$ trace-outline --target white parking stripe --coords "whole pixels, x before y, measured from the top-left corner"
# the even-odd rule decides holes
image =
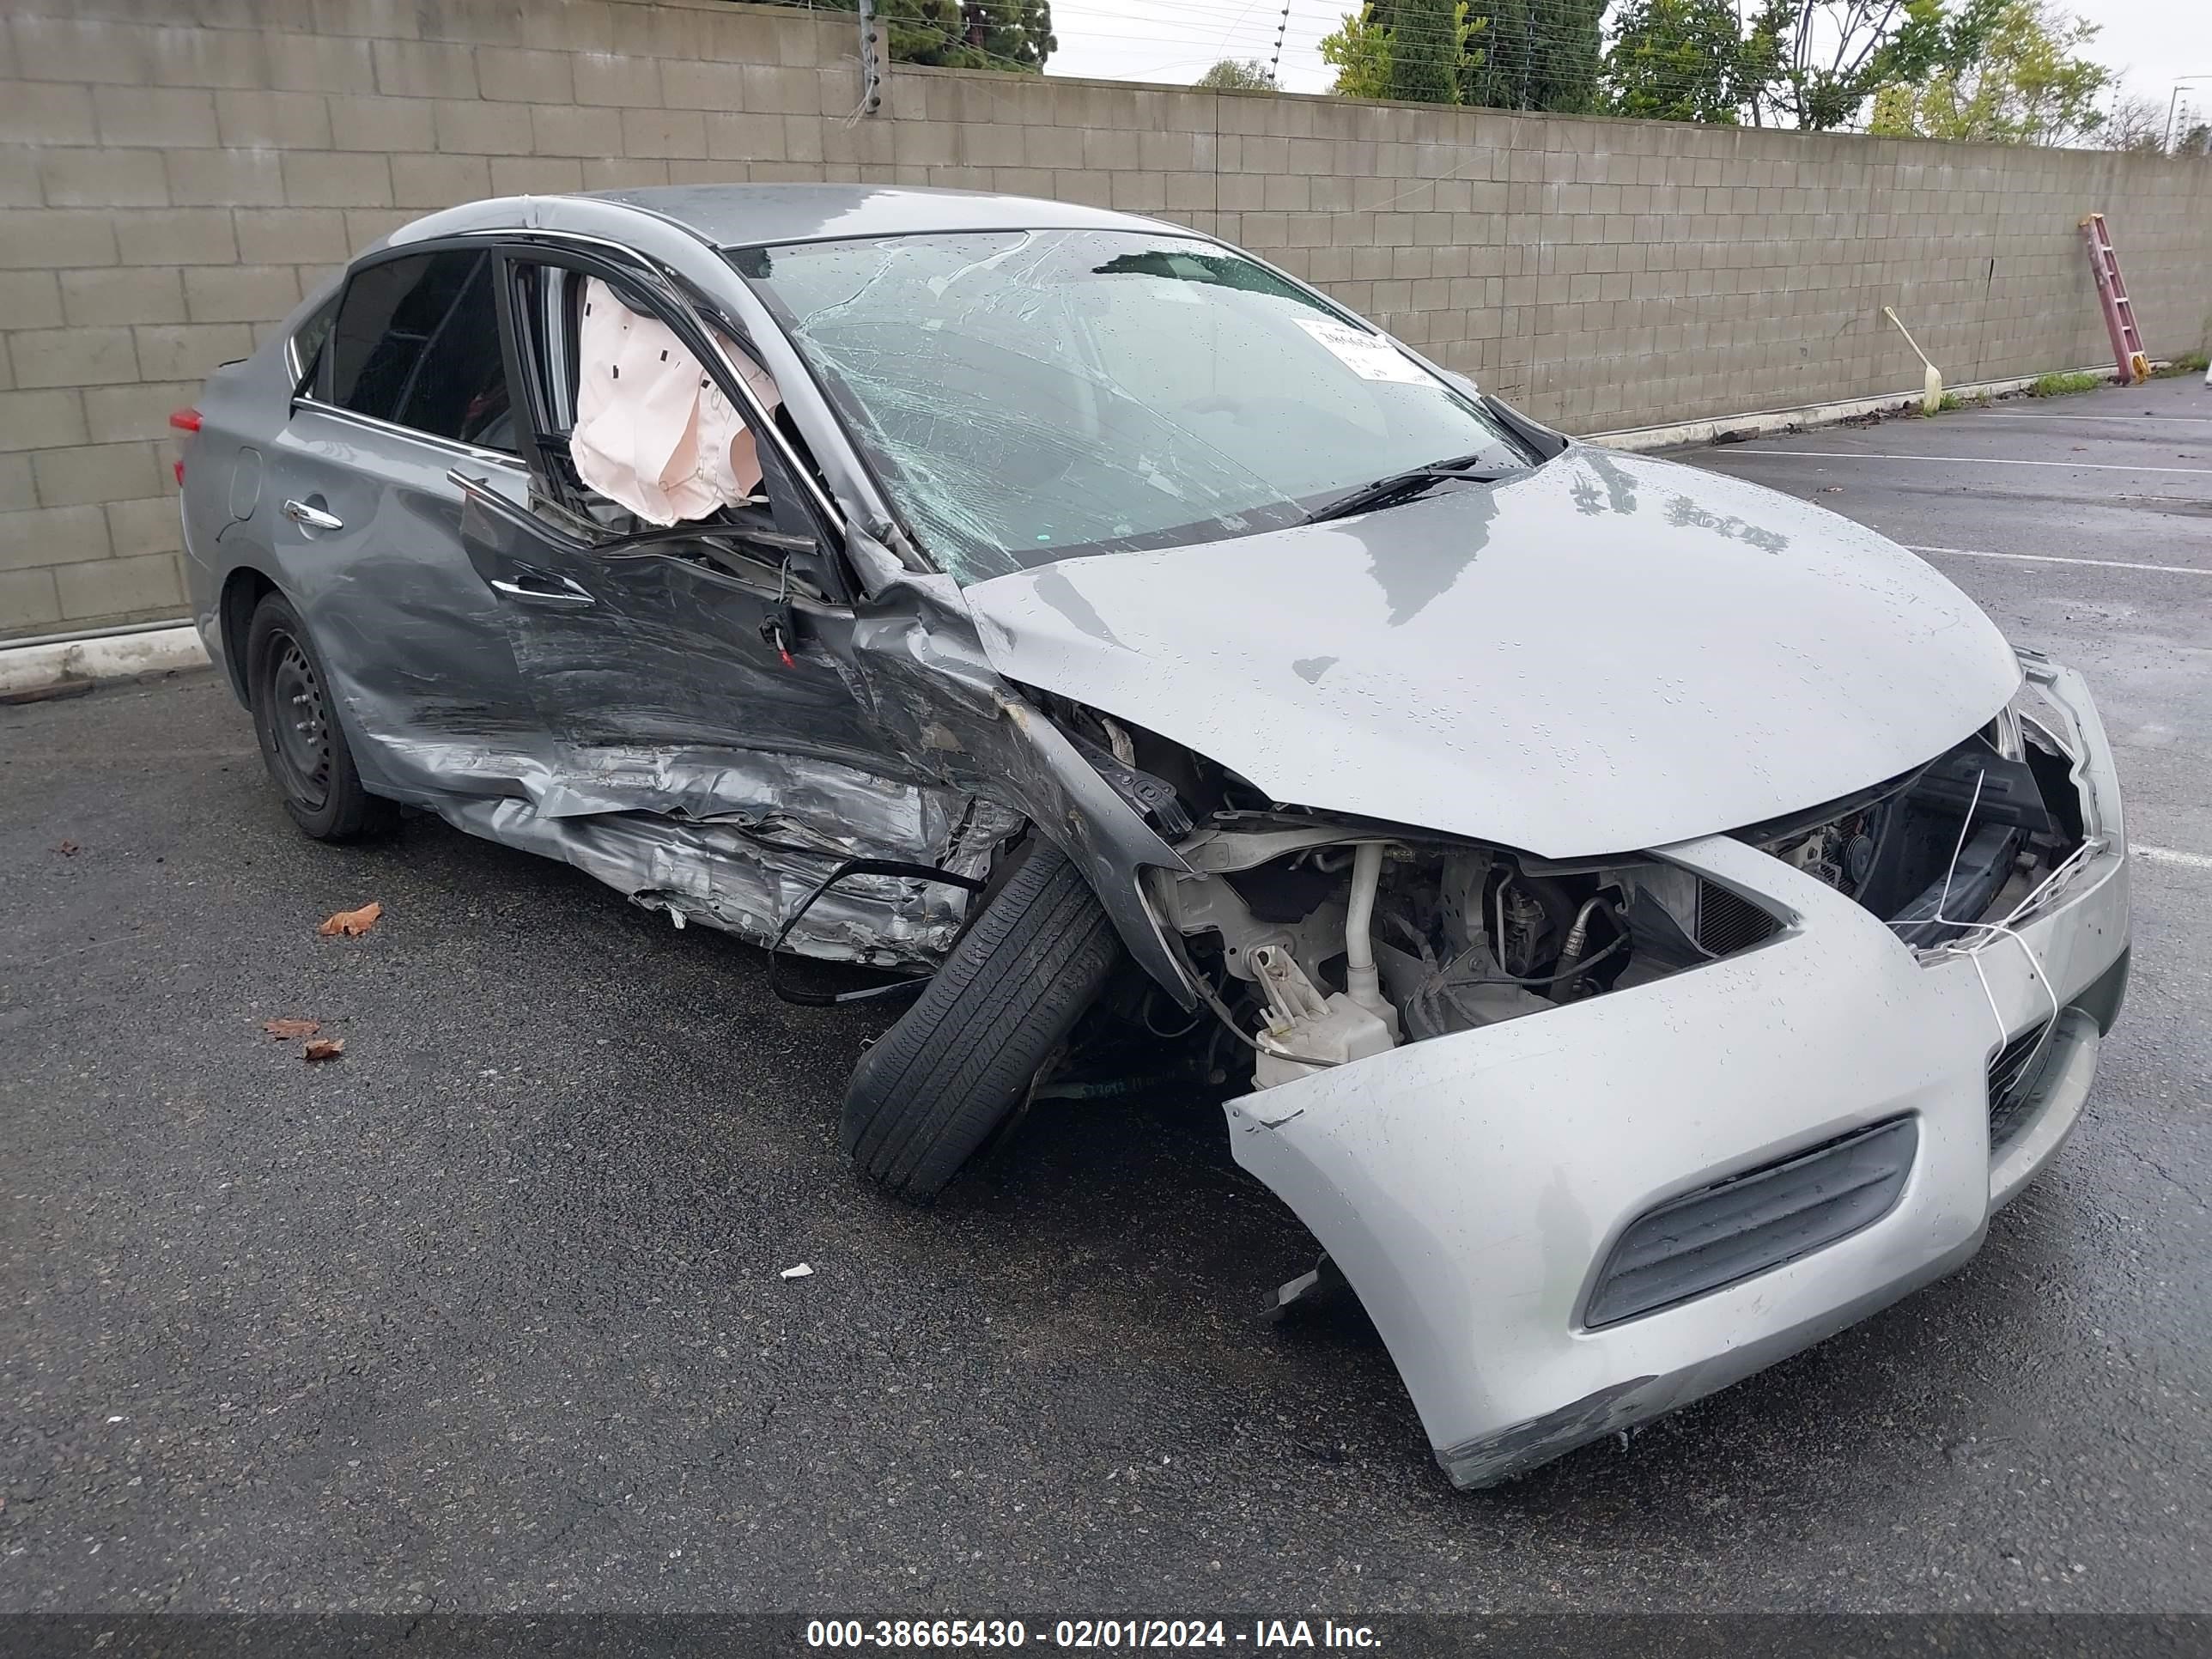
[[[2041,414],[2007,411],[1976,411],[1974,419],[2006,419],[2035,421],[2093,421],[2111,422],[2148,423],[2166,422],[2212,424],[2212,417],[2195,417],[2178,416],[2127,416],[2059,414]]]
[[[2161,574],[2212,576],[2212,568],[2057,556],[2041,556],[2012,552],[1960,549],[1947,547],[1905,544],[1909,550],[1925,555],[1950,556],[2023,562],[2068,564],[2129,569]]]
[[[2187,868],[2212,870],[2212,856],[2141,844],[2131,844],[2130,850],[2135,856],[2154,862],[2170,864]]]
[[[2073,470],[2099,470],[2184,474],[2212,477],[2212,468],[2154,466],[2009,459],[1850,452],[1820,452],[1734,446],[1722,453],[1850,460],[1871,459],[1936,464],[2023,465],[2064,468]]]

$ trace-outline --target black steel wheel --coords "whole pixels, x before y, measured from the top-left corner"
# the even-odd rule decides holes
[[[287,811],[306,834],[335,842],[353,840],[386,827],[396,814],[392,804],[366,792],[336,716],[329,682],[307,631],[293,607],[280,594],[270,593],[258,605],[249,630],[246,653],[247,683],[254,721],[265,765],[282,791]]]
[[[269,700],[280,778],[289,799],[298,803],[303,811],[318,811],[326,804],[329,793],[331,750],[328,709],[319,677],[299,640],[280,630],[273,635]]]

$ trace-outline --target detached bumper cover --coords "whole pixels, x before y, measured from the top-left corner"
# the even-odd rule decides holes
[[[2129,930],[2126,854],[2112,755],[2086,688],[2070,671],[2030,664],[2069,729],[2090,851],[2012,933],[1923,957],[1846,896],[1739,842],[1717,836],[1662,849],[1661,855],[1790,915],[1785,932],[1741,956],[1540,1015],[1424,1042],[1232,1101],[1226,1108],[1236,1158],[1296,1209],[1347,1277],[1387,1341],[1443,1466],[1460,1486],[1483,1486],[1728,1384],[1849,1325],[1965,1262],[1980,1244],[1990,1215],[2056,1153],[2080,1113],[2124,975]],[[1591,1307],[1608,1262],[1641,1221],[1673,1203],[1902,1118],[1914,1126],[1909,1166],[1873,1212],[1778,1263],[1629,1316]],[[1992,1154],[1990,1067],[2016,1036],[2048,1025],[2037,1061],[2007,1103],[2001,1143]]]

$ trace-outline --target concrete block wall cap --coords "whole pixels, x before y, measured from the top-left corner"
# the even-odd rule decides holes
[[[187,624],[163,629],[70,641],[9,646],[0,641],[0,692],[33,690],[73,679],[109,679],[207,665],[210,659],[196,630]]]

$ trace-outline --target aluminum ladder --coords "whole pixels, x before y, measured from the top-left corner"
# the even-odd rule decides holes
[[[2092,213],[2079,222],[2115,357],[2117,379],[2123,383],[2140,382],[2148,378],[2149,366],[2113,245],[2102,213]]]

